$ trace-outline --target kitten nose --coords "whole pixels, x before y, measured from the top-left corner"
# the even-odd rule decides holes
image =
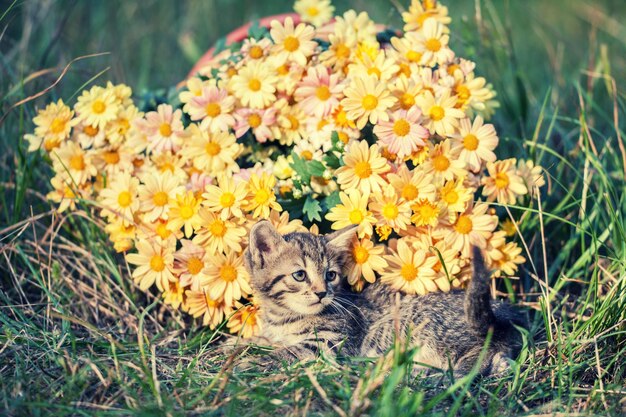
[[[327,293],[326,291],[321,291],[323,292],[315,292],[315,293],[318,297],[320,300],[324,298],[325,297]]]

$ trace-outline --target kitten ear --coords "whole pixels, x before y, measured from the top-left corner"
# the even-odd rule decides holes
[[[255,224],[252,228],[250,232],[248,249],[254,263],[263,267],[264,259],[269,255],[276,252],[278,249],[285,241],[272,224],[266,220],[262,220]]]
[[[330,247],[336,251],[341,252],[346,252],[350,251],[352,242],[355,236],[358,225],[351,225],[344,228],[334,232],[325,236],[327,243]]]

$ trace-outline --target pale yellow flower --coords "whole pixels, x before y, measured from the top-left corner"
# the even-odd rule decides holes
[[[243,262],[243,255],[228,250],[227,254],[218,253],[209,258],[209,264],[206,271],[208,278],[202,283],[209,291],[209,295],[214,299],[223,298],[226,304],[230,306],[236,301],[252,293],[249,283],[249,277]]]
[[[386,83],[381,82],[374,76],[368,76],[366,77],[357,77],[353,78],[351,84],[344,91],[345,97],[341,102],[347,113],[348,118],[356,121],[356,125],[359,129],[363,129],[367,122],[375,124],[380,120],[385,121],[390,120],[387,111],[394,103],[395,99],[386,88]]]
[[[433,232],[433,237],[444,240],[447,246],[453,249],[461,252],[462,256],[466,258],[470,256],[470,252],[471,246],[476,246],[482,249],[486,248],[488,239],[497,226],[498,220],[496,215],[487,214],[488,204],[484,203],[479,203],[452,219],[454,223],[443,224],[440,222]]]
[[[410,222],[411,213],[411,209],[408,203],[397,195],[396,191],[392,185],[387,185],[382,192],[372,193],[372,200],[368,206],[378,221],[377,225],[387,225],[397,231],[405,229]]]
[[[196,231],[196,235],[193,239],[194,244],[204,247],[210,255],[220,252],[224,252],[227,248],[235,252],[241,252],[242,248],[241,243],[247,233],[245,229],[232,221],[228,220],[223,220],[215,213],[210,212],[207,208],[203,208],[198,212],[201,219],[200,228]]]
[[[269,175],[264,172],[260,177],[256,174],[252,174],[247,184],[248,202],[244,209],[250,212],[251,210],[253,218],[263,218],[265,219],[269,217],[271,209],[280,211],[282,209],[280,205],[276,200],[276,196],[274,191],[274,187],[276,183],[276,179],[273,175]]]
[[[250,338],[260,333],[261,325],[258,315],[259,306],[255,305],[252,303],[245,305],[239,302],[235,302],[235,308],[237,309],[229,319],[227,325],[230,332],[239,334],[243,338]]]
[[[175,176],[171,172],[167,171],[163,173],[150,173],[146,174],[141,177],[143,184],[139,186],[139,199],[141,203],[141,211],[145,213],[144,216],[148,221],[153,222],[160,218],[167,219],[170,204],[173,203],[177,195],[182,194],[185,190],[184,186],[180,184],[180,179]]]
[[[304,23],[299,24],[294,28],[293,18],[287,17],[282,25],[277,19],[271,22],[270,34],[275,44],[273,48],[273,54],[279,62],[292,61],[302,66],[306,65],[308,57],[312,55],[318,43],[312,40],[315,36],[315,32],[313,27]]]
[[[451,212],[464,212],[467,206],[467,203],[473,198],[473,190],[464,186],[462,178],[461,180],[451,181],[447,181],[444,186],[439,189],[439,196],[442,203]]]
[[[100,129],[104,129],[108,123],[116,119],[120,108],[112,89],[105,89],[99,86],[94,86],[89,91],[85,90],[78,99],[74,107],[79,121],[87,125],[98,127]]]
[[[168,219],[168,228],[173,231],[177,231],[183,227],[185,236],[190,237],[196,229],[200,228],[202,221],[199,211],[200,211],[201,199],[197,199],[192,191],[177,193],[176,198],[172,200],[167,213]]]
[[[448,7],[442,6],[440,2],[435,0],[412,0],[408,11],[402,13],[402,17],[405,23],[404,30],[406,32],[413,31],[421,28],[426,20],[433,19],[441,23],[446,25],[450,23],[451,19],[448,15]]]
[[[477,116],[472,124],[470,120],[466,118],[461,120],[457,134],[452,135],[453,144],[451,149],[453,153],[458,154],[458,158],[466,162],[469,169],[476,173],[482,170],[483,162],[496,162],[496,156],[493,151],[497,146],[499,141],[494,128],[492,124],[484,124],[483,117]]]
[[[409,245],[404,238],[397,241],[397,249],[385,257],[389,265],[381,277],[381,282],[389,284],[395,289],[410,294],[418,294],[423,295],[429,292],[437,291],[437,286],[433,280],[435,276],[433,268],[436,262],[435,258],[427,255],[426,251],[420,249],[416,249]]]
[[[484,185],[482,194],[487,197],[488,201],[492,201],[496,200],[502,204],[515,204],[517,197],[527,194],[528,190],[524,182],[523,178],[519,176],[516,170],[516,159],[512,158],[506,160],[487,163],[487,168],[489,175],[481,179],[481,183]]]
[[[364,140],[350,145],[347,152],[343,156],[344,165],[336,170],[337,181],[343,190],[356,188],[365,193],[376,192],[380,191],[385,182],[381,176],[389,170],[389,166],[387,160],[380,155],[379,147],[376,143],[370,147],[367,142]]]
[[[273,67],[266,62],[258,61],[251,61],[245,66],[241,68],[235,76],[233,76],[228,85],[230,92],[240,100],[243,106],[248,106],[254,109],[262,109],[273,103],[276,99],[275,92],[278,78]]]
[[[65,140],[69,137],[72,127],[78,123],[78,119],[73,119],[74,112],[59,99],[56,103],[50,103],[43,110],[39,110],[37,116],[33,117],[33,122],[36,126],[34,131],[35,135],[39,141],[39,145],[35,146],[36,141],[32,141],[29,151],[33,151],[39,148],[43,144],[44,150],[49,151],[59,146]]]
[[[364,278],[367,282],[371,283],[375,282],[376,277],[375,273],[382,273],[388,265],[387,261],[384,258],[385,246],[381,245],[375,246],[373,242],[367,238],[359,240],[355,240],[352,247],[352,262],[348,277],[348,282],[353,286],[359,279]]]
[[[138,195],[139,180],[128,173],[124,173],[117,176],[112,179],[105,189],[100,192],[100,203],[102,207],[101,215],[107,217],[111,222],[120,217],[125,226],[134,223],[134,214],[140,209],[140,201]]]
[[[194,167],[209,174],[214,175],[218,173],[222,173],[226,174],[239,171],[238,166],[235,161],[242,149],[241,145],[237,143],[234,135],[228,132],[211,133],[201,130],[197,125],[191,124],[189,130],[191,135],[186,144],[181,151],[182,155],[193,162]]]
[[[336,231],[351,225],[359,225],[357,231],[359,238],[366,236],[371,236],[373,232],[373,224],[375,224],[376,220],[370,211],[367,210],[369,194],[362,194],[360,190],[353,188],[339,194],[341,203],[332,208],[326,215],[326,219],[333,221],[331,228]]]
[[[134,281],[144,292],[156,282],[157,287],[161,292],[169,285],[169,281],[173,281],[177,280],[172,271],[176,241],[173,237],[166,240],[145,240],[141,239],[136,242],[137,253],[126,254],[126,260],[130,263],[136,266],[132,274]]]
[[[210,297],[208,289],[204,288],[199,290],[188,290],[185,292],[186,298],[186,303],[189,314],[194,317],[198,317],[202,316],[202,322],[204,326],[208,326],[212,331],[222,324],[225,318],[230,313],[231,308],[227,307],[223,299],[214,299]]]
[[[429,129],[431,133],[436,133],[441,136],[445,137],[455,133],[459,124],[459,119],[465,118],[465,113],[459,109],[455,108],[456,98],[450,96],[449,90],[445,90],[442,94],[435,97],[430,91],[426,90],[424,94],[417,97],[416,102],[420,107],[425,119],[424,126]]]
[[[451,141],[448,139],[434,146],[422,166],[425,171],[432,174],[434,177],[435,181],[447,181],[466,177],[467,173],[465,169],[465,162],[458,159],[458,155],[451,151]]]
[[[310,23],[317,27],[318,27],[330,21],[333,15],[335,9],[331,4],[331,0],[297,0],[294,4],[294,9],[301,17],[302,21]]]
[[[394,187],[401,198],[410,203],[420,199],[429,199],[434,200],[436,191],[435,185],[433,183],[433,175],[426,173],[423,169],[417,168],[410,171],[406,165],[402,164],[395,173],[391,173],[387,175],[387,181]]]
[[[70,180],[73,184],[80,185],[85,184],[98,174],[97,169],[93,162],[93,157],[85,151],[75,142],[68,141],[63,143],[60,147],[52,151],[51,156],[55,172],[59,175]]]

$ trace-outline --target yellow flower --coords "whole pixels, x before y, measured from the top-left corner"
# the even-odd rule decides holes
[[[533,160],[519,160],[517,167],[517,174],[523,179],[526,186],[531,196],[534,196],[537,187],[539,188],[544,186],[546,184],[545,179],[542,173],[544,169],[540,166],[535,166]]]
[[[222,219],[225,220],[231,217],[241,218],[243,215],[241,210],[241,206],[244,202],[247,196],[246,183],[242,181],[236,183],[232,177],[222,176],[219,181],[219,186],[211,185],[206,185],[206,192],[201,196],[204,198],[203,205],[213,212],[220,214]]]
[[[351,9],[347,11],[341,16],[336,16],[334,32],[335,34],[344,33],[353,35],[358,43],[376,43],[376,36],[377,30],[374,22],[369,17],[368,12],[362,12],[357,15],[356,11]]]
[[[153,222],[160,218],[167,219],[169,206],[178,194],[182,194],[185,190],[184,186],[180,185],[180,180],[167,170],[165,173],[149,173],[141,177],[143,184],[139,186],[139,199],[141,203],[141,211],[145,213],[144,216],[148,221]]]
[[[386,84],[377,80],[376,76],[371,75],[366,77],[359,77],[353,78],[351,84],[344,91],[345,97],[341,102],[347,113],[348,118],[356,121],[357,128],[362,129],[368,121],[374,125],[380,120],[385,121],[390,120],[386,110],[390,108],[394,103],[395,99],[386,88]]]
[[[334,68],[336,70],[342,70],[351,60],[351,58],[357,45],[357,42],[355,34],[351,32],[346,33],[334,31],[336,32],[329,35],[329,44],[328,49],[320,53],[319,57],[320,63],[330,68]]]
[[[125,226],[134,223],[134,213],[138,211],[140,206],[138,195],[139,180],[127,173],[114,177],[108,186],[100,192],[100,201],[102,208],[101,214],[106,217],[111,221],[115,221],[119,216]]]
[[[118,147],[108,146],[90,152],[93,156],[93,162],[99,172],[106,175],[107,178],[111,178],[121,173],[134,171],[132,150],[124,147]]]
[[[209,295],[214,299],[218,299],[223,298],[227,306],[231,306],[234,302],[252,293],[249,283],[249,277],[244,266],[243,255],[228,250],[227,254],[218,253],[210,257],[206,272],[208,277],[202,284],[209,289]]]
[[[510,242],[498,248],[502,255],[500,259],[493,261],[491,266],[496,269],[493,277],[498,277],[502,275],[512,276],[517,272],[519,264],[523,264],[526,260],[522,255],[521,257],[522,249],[514,242]]]
[[[515,204],[516,197],[524,195],[528,193],[526,186],[522,177],[519,176],[515,168],[516,161],[515,157],[507,160],[486,163],[489,176],[481,178],[481,183],[484,185],[482,194],[487,197],[488,201],[492,201],[496,200],[502,204]]]
[[[269,175],[264,172],[260,177],[256,174],[252,174],[247,184],[248,192],[248,204],[244,207],[246,211],[251,211],[254,219],[261,217],[265,219],[269,217],[271,209],[276,210],[282,210],[281,206],[276,200],[276,196],[274,191],[274,187],[276,183],[276,179],[273,175]]]
[[[383,245],[374,246],[373,242],[367,238],[359,240],[355,240],[352,247],[352,266],[348,275],[348,281],[351,285],[355,285],[360,278],[364,278],[367,282],[374,283],[376,278],[375,273],[382,273],[388,265],[383,256],[385,249]]]
[[[428,226],[435,227],[438,223],[441,209],[439,204],[428,199],[424,198],[416,201],[411,207],[413,214],[411,217],[411,221],[417,226]]]
[[[406,165],[402,164],[395,173],[388,174],[387,179],[391,185],[395,188],[399,196],[404,200],[410,203],[420,199],[427,199],[434,200],[436,189],[434,184],[432,175],[425,173],[423,169],[416,168],[411,172]]]
[[[466,162],[470,170],[476,173],[481,170],[483,162],[496,162],[496,156],[493,151],[497,146],[499,141],[494,128],[492,124],[483,124],[483,117],[477,116],[472,125],[469,118],[460,120],[459,133],[452,136],[453,140],[452,152],[459,154],[459,159]]]
[[[242,252],[241,242],[246,234],[246,229],[229,220],[222,220],[217,214],[210,212],[208,209],[204,208],[199,211],[201,222],[201,227],[196,231],[196,235],[193,240],[194,244],[204,247],[210,255],[219,252],[224,252],[227,248],[236,252]]]
[[[172,306],[172,308],[176,310],[180,307],[184,300],[184,288],[177,279],[168,281],[167,285],[164,290],[162,296],[164,300],[164,304]]]
[[[425,251],[421,249],[415,249],[406,243],[405,238],[397,241],[397,249],[385,257],[389,265],[381,277],[381,281],[390,285],[395,289],[410,294],[418,294],[423,295],[429,292],[437,291],[437,286],[433,280],[435,273],[433,269],[436,262],[435,258],[431,256],[429,257]]]
[[[274,19],[271,23],[270,35],[275,44],[273,48],[273,54],[276,58],[278,62],[283,63],[286,61],[292,61],[301,66],[305,66],[307,62],[307,58],[312,55],[318,43],[312,40],[315,35],[314,27],[303,23],[297,25],[294,29],[294,23],[292,17],[287,17],[283,25],[278,21]]]
[[[104,129],[108,123],[116,119],[120,108],[119,104],[116,99],[116,97],[111,89],[105,89],[99,86],[94,86],[88,91],[84,91],[82,95],[78,98],[75,108],[78,120],[88,125]]]
[[[130,263],[136,266],[132,274],[136,284],[139,285],[141,290],[145,291],[149,288],[156,282],[157,288],[161,291],[168,287],[170,281],[174,281],[178,279],[173,275],[172,270],[174,258],[173,254],[176,246],[176,240],[173,238],[165,240],[137,240],[136,245],[137,253],[126,254],[126,260]]]
[[[488,239],[497,226],[498,218],[494,215],[486,214],[488,209],[488,204],[484,203],[479,203],[472,207],[468,208],[465,212],[452,219],[447,223],[441,223],[435,229],[432,236],[437,239],[443,239],[448,247],[461,252],[462,257],[468,258],[470,255],[470,250],[471,246],[477,246],[482,249],[486,248]]]
[[[405,23],[404,30],[406,32],[413,31],[421,28],[424,23],[427,19],[434,19],[439,22],[446,25],[450,23],[451,19],[448,15],[448,11],[447,7],[443,6],[439,2],[432,0],[427,0],[423,2],[420,0],[412,0],[408,11],[402,13],[402,17]]]
[[[331,0],[297,0],[294,4],[294,9],[301,17],[302,21],[310,23],[317,27],[329,22],[333,15],[335,9],[331,4]]]
[[[56,173],[64,178],[69,179],[71,183],[81,185],[93,179],[97,174],[97,169],[93,163],[93,159],[91,155],[74,142],[69,141],[63,143],[60,147],[52,152],[52,160],[54,169]]]
[[[375,193],[372,195],[373,199],[369,206],[378,221],[378,225],[387,225],[398,231],[405,229],[410,222],[411,210],[409,204],[405,201],[400,199],[392,185],[387,185],[383,192]]]
[[[175,201],[172,201],[169,206],[169,210],[167,214],[168,218],[168,228],[173,231],[181,230],[179,229],[184,226],[184,233],[186,237],[190,237],[196,229],[200,228],[202,221],[199,211],[201,202],[201,200],[197,199],[192,191],[186,191],[176,195]]]
[[[189,129],[191,136],[181,151],[182,155],[193,162],[194,167],[209,174],[213,175],[220,173],[228,174],[239,170],[238,166],[235,162],[235,158],[239,155],[242,149],[241,145],[237,143],[234,135],[228,132],[210,133],[206,131],[202,131],[197,125],[192,124]]]
[[[430,152],[427,159],[422,165],[423,170],[434,175],[435,181],[448,181],[466,177],[467,173],[465,169],[465,162],[458,159],[456,155],[450,149],[451,141],[448,139],[444,141],[434,146],[434,147]]]
[[[243,106],[248,106],[254,109],[262,109],[272,104],[276,99],[275,93],[278,80],[274,69],[268,63],[259,61],[252,61],[240,69],[237,75],[233,76],[228,85],[230,92],[238,98]]]
[[[57,175],[50,180],[53,190],[45,196],[53,202],[59,204],[56,212],[60,213],[68,209],[75,211],[77,199],[82,197],[81,189],[77,189],[71,181],[62,177],[62,176]]]
[[[237,301],[235,305],[237,309],[233,315],[229,318],[227,326],[232,334],[238,333],[242,338],[250,338],[255,335],[259,334],[261,326],[258,313],[259,307],[251,303],[252,304],[245,305]]]
[[[442,203],[452,212],[464,212],[468,203],[472,198],[474,192],[470,189],[464,187],[462,179],[455,181],[447,181],[443,187],[439,191],[439,196]]]
[[[370,55],[363,55],[362,59],[348,66],[348,72],[351,77],[357,77],[366,78],[373,75],[378,81],[387,82],[394,76],[397,74],[399,68],[395,61],[387,56],[384,50],[379,50],[373,59],[368,56]]]
[[[38,115],[33,118],[33,122],[36,126],[34,132],[39,141],[38,145],[36,141],[32,141],[29,151],[33,151],[39,148],[43,142],[43,147],[47,152],[59,146],[63,141],[69,137],[72,127],[78,123],[78,119],[72,119],[75,113],[59,99],[56,103],[49,103],[44,110],[39,110]]]
[[[179,278],[181,287],[190,287],[196,291],[208,277],[206,270],[209,258],[207,252],[201,247],[186,239],[181,239],[180,242],[183,247],[174,253],[174,262],[173,271]]]
[[[332,208],[326,215],[326,219],[334,222],[331,226],[333,230],[338,230],[351,225],[359,225],[357,232],[360,239],[366,236],[371,236],[373,232],[373,225],[376,221],[372,214],[367,209],[369,194],[361,194],[360,190],[354,188],[339,194],[341,203]]]
[[[212,299],[209,295],[207,288],[196,291],[197,290],[188,290],[185,292],[188,311],[193,317],[198,317],[203,316],[202,322],[204,326],[208,326],[212,330],[217,328],[224,320],[225,316],[229,314],[231,309],[227,307],[222,299]]]
[[[459,124],[459,119],[465,118],[465,112],[455,108],[456,98],[450,96],[449,90],[445,90],[441,95],[436,98],[430,91],[426,90],[424,94],[417,97],[416,102],[420,107],[425,118],[424,125],[432,134],[436,133],[441,136],[445,137],[454,134]]]
[[[413,32],[417,44],[416,46],[422,54],[420,64],[430,66],[439,65],[445,65],[451,62],[454,58],[454,52],[448,46],[449,38],[446,27],[434,19],[427,19],[423,24],[419,31]]]
[[[389,170],[389,166],[386,159],[381,156],[379,151],[379,147],[376,143],[370,147],[364,139],[363,141],[353,143],[343,157],[344,165],[336,170],[337,181],[343,190],[356,188],[365,193],[375,192],[379,192],[385,183],[381,175]]]
[[[125,252],[133,248],[135,240],[137,236],[137,227],[133,224],[124,224],[123,219],[117,219],[112,222],[109,222],[105,227],[105,231],[108,233],[110,241],[114,244],[114,249],[118,252]]]

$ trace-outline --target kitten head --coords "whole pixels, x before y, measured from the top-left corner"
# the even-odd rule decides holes
[[[261,221],[251,228],[248,248],[245,255],[246,265],[251,277],[251,284],[256,297],[260,299],[264,308],[274,309],[276,313],[306,315],[318,314],[333,301],[340,283],[350,243],[354,237],[355,227],[349,227],[325,236],[319,236],[308,233],[291,233],[281,236],[269,221]]]

